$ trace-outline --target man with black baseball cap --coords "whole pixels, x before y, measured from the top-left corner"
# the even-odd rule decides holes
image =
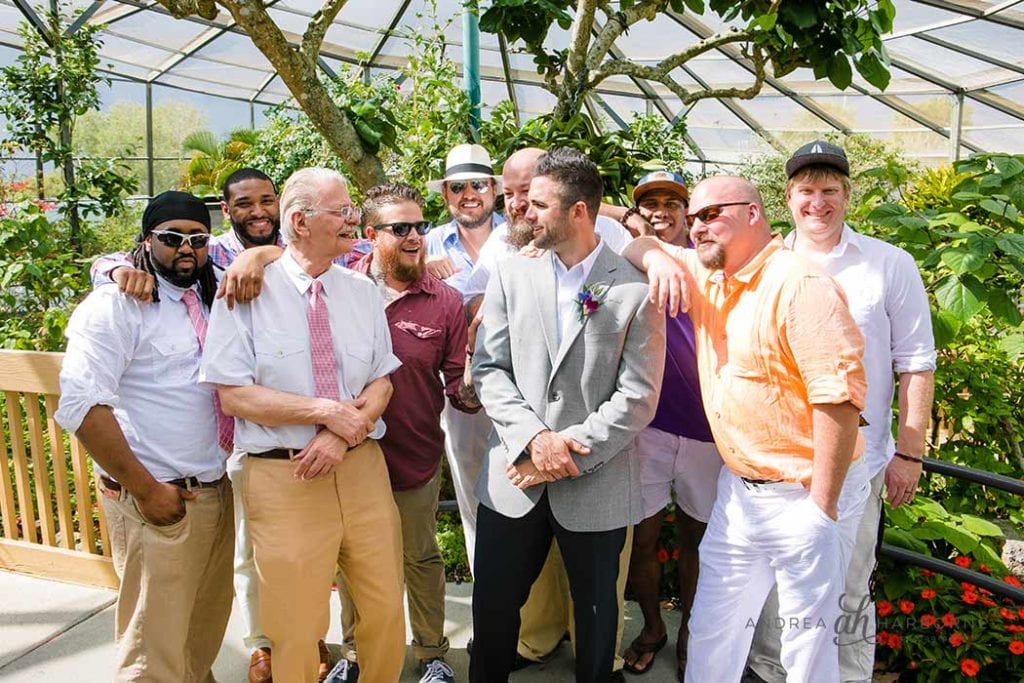
[[[56,418],[65,429],[76,434],[93,457],[101,484],[115,570],[120,580],[115,623],[117,680],[212,681],[211,669],[222,641],[232,604],[232,553],[234,532],[231,487],[225,475],[225,450],[231,452],[232,424],[215,405],[213,388],[197,383],[209,309],[217,287],[207,252],[211,220],[203,202],[190,194],[171,191],[155,197],[146,208],[132,258],[135,266],[155,276],[152,305],[121,295],[114,283],[99,286],[75,309],[67,328],[68,344],[60,376],[61,398]]]
[[[786,197],[796,228],[786,239],[786,246],[822,267],[843,288],[853,317],[865,338],[864,364],[868,382],[863,416],[867,423],[861,430],[865,445],[864,457],[849,468],[842,495],[866,500],[859,525],[850,529],[854,544],[848,563],[842,609],[851,620],[865,625],[854,633],[838,632],[841,681],[871,681],[874,661],[875,608],[870,601],[869,580],[872,573],[884,491],[893,508],[912,501],[920,475],[933,392],[933,375],[936,359],[927,296],[915,262],[906,251],[874,238],[859,234],[844,222],[851,189],[849,162],[842,147],[818,139],[799,148],[786,163],[787,178]],[[773,593],[767,601],[756,631],[748,664],[753,672],[764,681],[783,681],[787,677],[779,661],[781,630],[769,626],[780,623],[777,598]],[[894,375],[898,376],[899,408],[897,438],[892,437]]]

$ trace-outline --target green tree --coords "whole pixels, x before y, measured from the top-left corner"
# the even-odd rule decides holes
[[[192,133],[183,140],[182,145],[183,149],[192,153],[191,158],[185,168],[179,183],[180,188],[199,196],[219,195],[222,185],[232,173],[244,166],[244,159],[246,152],[257,140],[257,132],[246,128],[239,128],[230,132],[225,140],[220,141],[214,133],[205,130]]]
[[[59,196],[61,210],[69,220],[72,244],[78,245],[79,210],[85,213],[109,213],[119,208],[124,194],[135,189],[132,180],[116,160],[91,158],[74,163],[72,142],[75,123],[78,117],[99,106],[98,85],[107,80],[97,73],[100,27],[86,25],[73,32],[68,29],[74,18],[65,8],[53,5],[44,15],[46,26],[42,33],[24,21],[18,29],[23,41],[22,51],[14,64],[0,69],[0,113],[5,117],[9,143],[33,151],[44,163],[51,163],[64,172],[64,186]],[[41,165],[35,174],[39,197],[46,195]]]

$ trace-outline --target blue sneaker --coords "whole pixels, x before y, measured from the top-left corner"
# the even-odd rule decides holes
[[[419,683],[454,683],[455,679],[454,672],[450,666],[441,658],[438,658],[420,663],[421,677]]]
[[[358,664],[342,658],[328,674],[324,683],[354,683],[358,680],[359,672]]]

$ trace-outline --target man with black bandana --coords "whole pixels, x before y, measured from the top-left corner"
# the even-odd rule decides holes
[[[98,287],[75,310],[67,327],[68,345],[60,377],[61,398],[56,420],[80,439],[93,457],[101,483],[115,569],[120,580],[116,614],[117,680],[212,681],[211,669],[220,647],[231,610],[233,529],[232,490],[225,474],[224,449],[230,448],[231,424],[216,407],[212,388],[197,382],[208,312],[217,287],[207,252],[211,220],[202,200],[183,192],[165,192],[152,200],[143,215],[142,228],[132,255],[135,266],[155,275],[154,303],[147,305],[121,295],[113,283]]]

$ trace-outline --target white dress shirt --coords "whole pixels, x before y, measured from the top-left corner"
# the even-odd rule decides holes
[[[604,240],[599,240],[596,248],[582,261],[567,269],[555,252],[551,251],[550,256],[553,266],[556,285],[556,313],[558,326],[558,342],[560,347],[567,335],[571,323],[580,316],[580,307],[577,302],[578,296],[587,280],[599,253],[604,247]]]
[[[61,399],[55,418],[67,431],[76,433],[89,410],[96,405],[110,406],[134,455],[156,480],[166,481],[194,475],[202,481],[214,481],[225,473],[225,458],[218,445],[212,388],[198,384],[201,352],[197,336],[182,298],[183,290],[158,277],[159,302],[144,304],[121,294],[114,283],[98,287],[74,310],[67,328],[68,344],[60,375]]]
[[[507,241],[508,223],[503,223],[495,228],[481,249],[477,261],[462,289],[465,303],[485,293],[490,274],[496,270],[496,263],[517,252]],[[616,254],[620,254],[633,238],[630,234],[619,222],[607,217],[598,215],[595,225],[595,232],[607,246],[613,250]]]
[[[200,375],[201,382],[237,386],[258,385],[292,394],[315,396],[307,315],[312,279],[286,250],[282,257],[266,267],[261,295],[249,304],[236,305],[230,312],[222,299],[216,302],[212,313]],[[394,371],[402,364],[394,355],[382,297],[376,285],[365,276],[335,265],[317,278],[323,285],[322,294],[327,306],[335,352],[340,399],[346,400],[356,398],[369,383]],[[236,417],[235,445],[244,452],[260,452],[276,448],[303,449],[316,433],[315,425],[291,425],[270,427]],[[379,439],[384,433],[384,423],[378,420],[370,436]]]
[[[807,254],[838,282],[846,294],[851,312],[865,339],[864,364],[868,385],[863,415],[869,425],[862,428],[865,444],[864,460],[872,477],[886,466],[896,452],[892,432],[892,406],[894,394],[894,373],[933,371],[937,364],[927,295],[915,262],[909,253],[884,241],[860,234],[844,224],[839,244],[828,255]],[[791,248],[797,235],[795,230],[786,237],[786,245]]]

